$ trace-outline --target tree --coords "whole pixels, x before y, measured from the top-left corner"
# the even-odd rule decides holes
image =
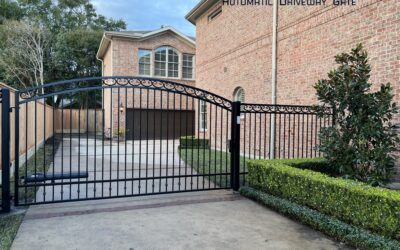
[[[0,24],[3,24],[4,21],[9,20],[20,20],[22,17],[23,16],[23,12],[17,2],[9,0],[0,0]]]
[[[99,62],[98,63],[95,56],[101,39],[101,35],[104,30],[118,31],[126,28],[125,22],[121,20],[113,20],[97,14],[95,9],[89,0],[60,0],[56,1],[48,0],[0,0],[0,49],[3,55],[3,62],[0,66],[0,79],[17,88],[34,84],[34,75],[27,71],[21,71],[26,68],[25,61],[19,60],[23,58],[14,54],[9,49],[12,40],[8,39],[15,34],[15,32],[9,33],[10,20],[22,20],[26,23],[35,25],[33,29],[39,27],[45,31],[48,43],[43,52],[43,74],[44,82],[49,82],[69,78],[97,76],[101,74]],[[9,62],[13,60],[14,64],[5,64],[5,61]],[[8,8],[3,10],[3,6]],[[4,58],[7,54],[8,58]]]
[[[376,185],[386,183],[393,174],[394,160],[393,153],[399,140],[391,120],[397,111],[396,103],[392,103],[393,97],[393,90],[390,83],[381,86],[378,92],[370,92],[371,83],[369,83],[371,68],[368,62],[367,52],[363,48],[361,44],[348,53],[343,53],[334,58],[339,67],[328,74],[328,79],[319,80],[315,86],[318,98],[323,103],[318,109],[329,107],[334,110],[334,126],[323,129],[320,134],[320,142],[319,149],[331,165],[337,168],[339,173],[346,177],[353,178]]]
[[[96,55],[103,32],[99,30],[85,29],[75,29],[58,34],[54,45],[55,51],[53,59],[54,63],[58,70],[58,78],[67,78],[91,76],[96,76],[101,74],[101,63],[96,59]]]
[[[49,34],[46,28],[36,23],[25,21],[6,21],[3,27],[6,36],[5,45],[5,49],[0,52],[0,66],[3,68],[5,77],[12,81],[16,80],[20,86],[27,87],[32,85],[36,86],[43,85],[45,80],[44,69],[44,60],[49,41]]]

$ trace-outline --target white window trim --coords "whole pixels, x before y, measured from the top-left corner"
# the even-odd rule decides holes
[[[196,56],[195,54],[187,53],[183,53],[171,46],[165,45],[154,49],[142,48],[138,48],[137,53],[137,75],[140,77],[146,77],[164,79],[186,80],[191,81],[195,81],[196,77]],[[162,47],[166,47],[175,51],[178,55],[179,60],[178,61],[178,77],[169,77],[168,74],[168,59],[166,62],[166,76],[156,76],[155,73],[155,54],[157,49],[162,48]],[[144,75],[140,74],[139,51],[141,50],[146,50],[151,52],[150,55],[150,75]],[[183,75],[183,54],[193,55],[193,66],[192,78],[184,78]],[[168,56],[168,51],[167,53],[167,58]]]

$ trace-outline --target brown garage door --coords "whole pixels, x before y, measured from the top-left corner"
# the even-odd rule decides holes
[[[137,140],[144,139],[176,139],[181,136],[194,135],[195,121],[195,111],[190,111],[150,109],[127,109],[126,116],[126,120],[127,138]]]

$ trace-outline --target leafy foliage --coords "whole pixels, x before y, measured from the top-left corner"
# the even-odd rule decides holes
[[[100,62],[96,60],[96,54],[103,30],[114,31],[118,31],[126,28],[125,21],[110,19],[96,13],[94,6],[90,2],[90,0],[61,0],[57,1],[47,0],[19,0],[15,1],[7,0],[0,0],[0,50],[7,51],[9,48],[6,42],[8,35],[2,24],[10,20],[20,20],[25,22],[34,24],[49,33],[48,42],[49,46],[46,47],[43,57],[44,71],[44,82],[49,82],[58,80],[82,77],[99,76],[101,73],[101,66]],[[8,84],[15,87],[21,87],[17,76],[13,75],[3,67],[0,67],[0,80],[4,81]],[[32,81],[27,79],[24,85],[28,86],[33,85]]]
[[[242,187],[239,192],[243,195],[277,211],[282,214],[299,221],[336,239],[346,243],[351,246],[362,249],[371,249],[394,250],[400,248],[400,244],[398,241],[389,239],[379,235],[371,233],[368,231],[345,223],[339,220],[314,210],[289,201],[257,190],[250,187]]]
[[[322,107],[333,107],[335,124],[331,127],[323,129],[320,134],[320,142],[319,149],[331,165],[337,167],[340,174],[347,177],[356,179],[376,185],[387,182],[393,174],[394,158],[392,154],[396,149],[396,145],[399,141],[391,120],[397,111],[396,103],[392,103],[393,97],[393,89],[389,83],[381,86],[378,92],[370,92],[371,83],[369,83],[371,68],[368,62],[367,52],[363,48],[361,44],[348,53],[343,53],[334,58],[339,67],[328,74],[328,79],[319,80],[315,86],[318,98],[322,103]]]
[[[182,149],[186,148],[190,149],[195,148],[203,148],[208,149],[209,147],[209,139],[196,138],[193,136],[184,136],[179,138],[179,148],[183,148]]]
[[[377,187],[373,187],[361,182],[346,179],[330,177],[324,174],[312,171],[295,168],[278,162],[265,160],[258,161],[248,161],[249,177],[249,182],[254,188],[308,207],[346,222],[394,239],[400,239],[400,192]]]

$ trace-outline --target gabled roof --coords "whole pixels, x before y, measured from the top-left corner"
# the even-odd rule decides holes
[[[210,8],[215,4],[219,2],[221,0],[202,0],[184,17],[193,24],[196,25],[196,20]]]
[[[120,32],[108,31],[104,32],[103,37],[101,41],[99,49],[97,53],[97,58],[102,59],[113,37],[123,38],[141,41],[163,34],[167,32],[171,32],[180,38],[190,46],[195,47],[196,43],[194,37],[187,36],[174,28],[170,26],[166,26],[156,30],[150,31],[118,31]]]

